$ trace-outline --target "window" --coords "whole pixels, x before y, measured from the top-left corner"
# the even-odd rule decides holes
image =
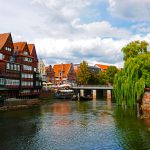
[[[0,78],[0,85],[4,85],[4,78]]]
[[[23,61],[32,62],[32,58],[29,58],[25,57],[24,56]]]
[[[15,63],[14,66],[14,70],[17,70],[17,67]]]
[[[5,47],[5,50],[10,51],[11,51],[11,48],[7,47]]]
[[[7,63],[7,69],[10,69],[10,63]]]
[[[23,73],[22,76],[22,78],[26,78],[33,79],[33,74],[27,74]]]
[[[34,68],[35,73],[37,70],[37,68]]]
[[[24,65],[23,64],[23,69],[26,70],[32,70],[32,66]]]
[[[11,64],[11,70],[13,70],[13,64]]]
[[[33,86],[33,82],[26,81],[28,82],[22,81],[21,85],[24,86]]]
[[[20,80],[7,79],[6,80],[6,85],[15,85],[19,86],[20,82]]]
[[[28,55],[28,52],[26,51],[23,52],[24,55]]]
[[[4,56],[1,52],[0,54],[0,59],[3,60],[4,58]]]
[[[20,65],[17,65],[17,70],[20,71]]]

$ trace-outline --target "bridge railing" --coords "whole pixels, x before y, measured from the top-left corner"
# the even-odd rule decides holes
[[[114,87],[111,85],[75,85],[72,87]]]

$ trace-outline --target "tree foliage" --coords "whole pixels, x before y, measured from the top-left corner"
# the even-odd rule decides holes
[[[102,85],[107,85],[108,83],[108,79],[106,73],[107,72],[102,72],[102,71],[98,74],[99,84]]]
[[[124,69],[118,73],[115,77],[114,87],[115,91],[115,95],[117,102],[117,104],[122,105],[126,105],[131,106],[135,104],[137,100],[139,100],[141,96],[144,92],[144,88],[150,86],[150,54],[139,54],[139,55],[133,58],[130,58],[125,62]]]
[[[85,85],[102,85],[113,84],[114,77],[116,73],[119,70],[114,66],[110,66],[107,70],[106,72],[99,72],[99,74],[97,74],[91,71],[90,70],[88,67],[88,63],[85,61],[84,61],[81,63],[80,64],[78,75],[78,83]]]
[[[91,74],[90,76],[90,72],[88,68],[88,63],[86,61],[82,61],[84,62],[80,63],[79,72],[78,71],[78,75],[77,79],[78,77],[78,81],[80,84],[84,84],[87,85],[89,81]]]
[[[118,70],[116,66],[111,66],[109,67],[108,67],[107,71],[106,69],[107,82],[112,85],[113,85],[113,83],[115,75],[118,71]]]
[[[132,58],[135,57],[140,54],[144,53],[148,53],[147,52],[148,43],[145,41],[140,41],[142,42],[138,41],[134,41],[130,43],[126,46],[122,48],[122,51],[124,55],[124,58],[125,62],[128,58]]]

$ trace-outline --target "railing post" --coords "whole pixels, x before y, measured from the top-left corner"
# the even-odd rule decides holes
[[[111,90],[107,90],[107,99],[111,99]]]
[[[92,90],[93,94],[93,100],[96,100],[96,90]]]
[[[84,96],[84,90],[82,88],[80,91],[80,96]]]

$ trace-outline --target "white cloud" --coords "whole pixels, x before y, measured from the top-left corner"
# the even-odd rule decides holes
[[[51,15],[58,16],[63,20],[70,21],[68,20],[72,20],[72,19],[77,17],[78,15],[79,17],[80,11],[81,11],[86,7],[90,5],[92,4],[90,3],[95,3],[98,1],[96,0],[70,0],[72,1],[68,0],[33,0],[32,3],[35,4],[43,5],[50,10],[51,14]]]
[[[38,39],[33,42],[36,44],[37,51],[39,56],[40,56],[48,62],[46,63],[62,63],[62,59],[64,63],[65,62],[69,62],[78,63],[82,61],[82,60],[86,60],[90,62],[91,63],[95,61],[99,62],[112,63],[116,63],[122,61],[122,54],[120,53],[120,49],[125,45],[126,41],[116,41],[110,38],[108,39],[95,38],[81,39],[76,40],[62,39],[53,39],[50,38],[46,39]]]
[[[95,22],[84,24],[79,24],[79,19],[75,21],[72,24],[74,28],[79,30],[79,32],[86,36],[87,38],[87,36],[94,37],[98,36],[101,37],[107,37],[122,38],[126,38],[130,36],[131,36],[130,32],[124,29],[120,28],[114,27],[108,22],[107,21]]]
[[[148,25],[146,24],[140,25],[135,25],[129,28],[132,30],[139,30],[139,34],[134,35],[126,28],[121,27],[117,27],[111,24],[111,22],[104,20],[100,20],[100,18],[96,18],[95,15],[99,16],[101,10],[99,9],[101,2],[106,0],[31,0],[33,1],[27,0],[23,3],[19,0],[9,0],[1,2],[0,8],[0,20],[1,18],[0,31],[1,33],[6,32],[12,32],[13,37],[14,41],[26,41],[30,43],[32,42],[36,45],[38,56],[44,58],[47,64],[62,63],[68,62],[79,63],[83,60],[87,60],[91,64],[101,62],[112,64],[123,64],[121,48],[131,41],[139,39],[140,40],[147,39],[145,40],[150,40],[149,28],[145,29]],[[149,1],[143,0],[140,4],[138,0],[128,0],[124,1],[118,0],[109,0],[110,7],[109,8],[110,12],[114,15],[119,15],[119,17],[134,20],[145,20],[150,19],[149,6]],[[146,35],[141,37],[140,32],[144,32]],[[140,10],[140,12],[134,11],[136,10]]]
[[[149,21],[150,19],[150,0],[141,0],[143,1],[139,0],[109,0],[109,9],[112,14],[113,15],[117,16],[121,18],[128,19],[134,21]]]

